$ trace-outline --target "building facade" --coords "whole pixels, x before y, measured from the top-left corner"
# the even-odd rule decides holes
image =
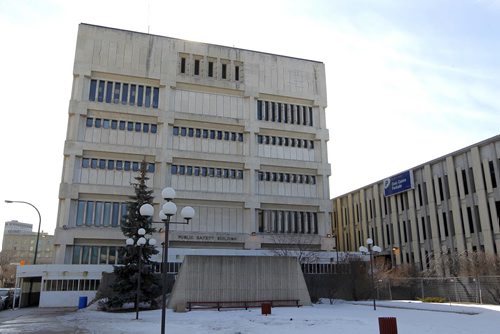
[[[32,231],[33,225],[16,221],[11,221],[5,222],[5,226],[2,247],[2,251],[11,263],[19,263],[32,264],[33,262],[35,252],[37,233]],[[54,256],[54,236],[50,235],[46,232],[40,231],[37,256],[37,264],[49,264],[53,262]]]
[[[278,243],[293,247],[298,243],[309,245],[318,250],[332,250],[328,177],[330,172],[327,156],[327,143],[329,136],[325,123],[326,89],[324,64],[320,62],[89,25],[81,23],[78,33],[61,185],[56,240],[56,263],[77,264],[113,264],[117,262],[117,249],[125,244],[119,225],[129,196],[134,193],[131,185],[143,159],[148,163],[148,184],[154,191],[154,207],[157,216],[161,202],[161,189],[169,185],[177,191],[176,203],[179,208],[190,204],[196,211],[196,215],[189,225],[171,225],[170,244],[171,248],[222,249],[273,249]]]
[[[384,251],[380,254],[391,258],[393,265],[416,264],[422,269],[428,268],[430,261],[441,254],[462,254],[466,252],[483,251],[488,254],[499,254],[500,246],[500,135],[421,165],[385,180],[380,181],[333,199],[333,228],[337,237],[338,249],[344,251],[358,251],[359,246],[364,245],[366,238],[370,237]]]

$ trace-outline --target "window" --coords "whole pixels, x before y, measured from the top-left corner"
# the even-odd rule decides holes
[[[239,68],[240,70],[239,66],[235,66],[235,80],[238,81],[239,81]]]
[[[194,130],[193,128],[189,128],[188,131],[188,137],[193,137],[194,135]]]
[[[116,120],[111,120],[111,128],[115,130],[117,129],[118,121]]]
[[[130,99],[129,104],[131,105],[135,105],[136,93],[136,89],[137,85],[133,84],[132,83],[130,90]]]
[[[173,175],[177,174],[177,165],[172,165],[171,168],[171,174]]]
[[[119,82],[115,82],[114,87],[113,97],[113,101],[115,104],[119,103],[120,96],[120,92],[121,84]]]
[[[126,122],[124,121],[120,121],[119,124],[119,130],[125,130],[125,128]]]
[[[119,160],[117,160],[116,163],[116,170],[122,170],[123,166],[123,161]]]
[[[122,86],[122,92],[121,103],[125,105],[127,104],[128,96],[128,91],[129,85],[128,83],[124,83]]]
[[[105,81],[101,80],[99,81],[98,92],[98,102],[103,102],[104,93]]]
[[[111,225],[114,227],[118,226],[119,220],[119,207],[120,207],[119,203],[113,202],[112,205],[112,218]]]
[[[92,127],[93,125],[93,118],[87,118],[86,121],[86,127]]]
[[[96,169],[97,167],[97,159],[91,159],[91,168]]]
[[[112,81],[108,81],[106,85],[106,95],[105,102],[107,103],[111,103],[113,91],[113,83]]]
[[[147,86],[146,88],[145,97],[145,107],[149,108],[151,105],[151,87]]]
[[[85,221],[85,225],[89,226],[92,225],[93,221],[94,202],[90,201],[87,202],[86,210]]]
[[[144,133],[148,133],[149,131],[149,124],[147,123],[143,123],[143,131]]]
[[[174,136],[178,136],[179,134],[179,128],[177,127],[173,127],[173,134]]]
[[[223,79],[227,79],[227,64],[222,64],[221,73],[221,78]]]
[[[76,221],[76,225],[79,226],[83,225],[84,214],[85,206],[85,201],[78,201],[77,208],[77,214]]]
[[[132,122],[127,122],[127,130],[129,131],[133,131],[134,125],[134,123]]]
[[[107,163],[107,169],[109,170],[113,170],[114,168],[114,160],[108,160]]]
[[[108,119],[104,119],[102,125],[103,128],[108,129],[109,129],[110,125],[110,120]]]
[[[101,122],[103,121],[99,118],[96,118],[95,122],[95,126],[96,128],[100,128],[101,126]]]
[[[99,169],[105,169],[106,167],[106,160],[102,159],[99,159]]]
[[[155,124],[151,124],[151,133],[156,134],[157,132],[157,125]]]
[[[124,164],[124,170],[126,171],[130,171],[130,163],[131,165],[130,161],[125,161]]]
[[[181,57],[181,67],[180,72],[183,74],[187,73],[186,72],[186,59],[185,57]]]
[[[90,84],[89,101],[95,101],[96,90],[97,86],[97,80],[93,79],[92,79]]]
[[[142,107],[143,105],[144,90],[144,86],[143,85],[139,85],[138,87],[137,100],[137,106]]]
[[[82,161],[82,168],[88,168],[89,166],[89,159],[87,158],[83,158]]]
[[[200,61],[199,59],[195,59],[194,70],[194,75],[199,75],[200,65]]]
[[[195,133],[195,137],[198,138],[202,137],[201,136],[201,129],[196,129]]]
[[[136,122],[135,125],[135,132],[141,132],[142,126],[142,124],[140,122]]]
[[[158,108],[159,104],[159,89],[158,87],[154,87],[153,90],[153,105],[152,103],[153,108]]]
[[[149,163],[147,169],[148,172],[153,173],[155,172],[155,164],[153,163]]]
[[[209,61],[208,64],[208,77],[213,77],[213,67],[214,63],[211,61]]]

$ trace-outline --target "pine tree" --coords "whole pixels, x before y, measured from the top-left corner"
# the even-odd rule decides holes
[[[138,236],[137,229],[144,228],[147,235],[151,235],[155,230],[152,226],[152,219],[140,215],[139,210],[142,205],[147,203],[152,204],[153,199],[152,195],[153,191],[147,187],[146,182],[149,178],[147,176],[147,163],[142,160],[139,172],[139,176],[135,177],[136,183],[132,183],[135,192],[135,196],[130,196],[130,200],[127,204],[127,214],[121,219],[121,229],[126,238],[132,238],[137,241]],[[139,247],[135,246],[127,246],[122,248],[120,255],[122,265],[114,266],[115,281],[112,285],[112,289],[117,294],[108,300],[107,305],[113,308],[122,307],[124,303],[136,302],[137,277],[138,271]],[[147,244],[142,247],[142,262],[140,302],[149,302],[152,309],[156,307],[155,298],[161,295],[161,281],[159,276],[153,273],[151,266],[153,263],[150,258],[158,252],[155,247]]]

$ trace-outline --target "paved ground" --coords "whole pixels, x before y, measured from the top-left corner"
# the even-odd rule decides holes
[[[75,308],[21,308],[23,309],[9,310],[4,310],[0,312],[0,333],[5,334],[29,333],[32,334],[50,334],[54,333],[61,334],[83,334],[90,333],[86,330],[81,328],[78,323],[69,323],[65,321],[62,316],[75,311]]]

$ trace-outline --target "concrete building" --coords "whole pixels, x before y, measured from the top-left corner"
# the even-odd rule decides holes
[[[129,195],[134,194],[131,185],[144,158],[149,165],[149,186],[154,189],[156,215],[162,202],[160,194],[162,187],[170,186],[177,190],[176,204],[180,208],[187,205],[195,207],[196,215],[189,225],[171,225],[170,246],[174,255],[176,249],[273,249],[279,244],[294,248],[298,242],[319,250],[332,250],[334,242],[330,235],[331,201],[329,197],[327,143],[329,136],[325,121],[326,89],[324,64],[320,62],[84,24],[79,27],[73,74],[73,85],[69,108],[55,245],[57,264],[113,264],[117,262],[117,248],[124,246],[124,237],[119,227]]]
[[[33,226],[32,224],[22,223],[14,220],[6,222],[3,237],[2,252],[7,255],[11,263],[19,263],[23,260],[25,264],[32,264],[34,257],[37,233],[32,231]],[[50,235],[46,232],[41,231],[40,233],[37,256],[37,264],[49,264],[53,262],[54,256],[54,236]]]
[[[496,136],[440,158],[428,162],[387,179],[382,180],[333,199],[333,225],[340,251],[357,251],[359,247],[364,244],[367,237],[373,238],[375,244],[382,248],[382,254],[390,258],[395,265],[415,263],[422,269],[426,268],[432,258],[444,253],[461,254],[465,252],[483,251],[489,254],[498,254],[500,247],[500,136]]]

